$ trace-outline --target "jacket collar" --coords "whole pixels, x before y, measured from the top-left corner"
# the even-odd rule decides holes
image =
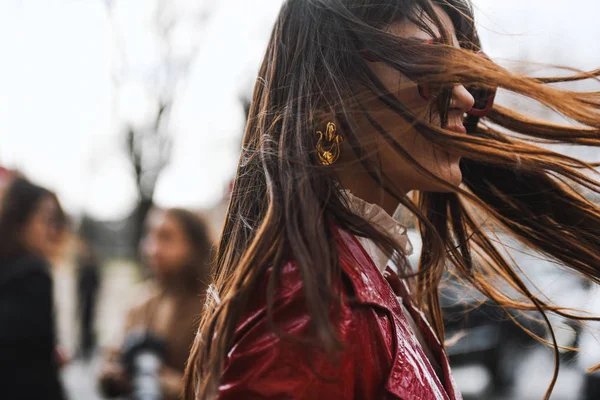
[[[385,309],[391,317],[394,330],[408,327],[408,323],[403,316],[396,295],[369,255],[355,236],[336,227],[335,234],[338,244],[341,269],[348,277],[353,287],[355,301],[360,304],[366,304]],[[442,365],[445,381],[445,386],[435,376],[431,376],[432,391],[438,391],[435,398],[444,399],[461,399],[460,393],[451,375],[449,361],[440,342],[420,311],[414,307],[408,295],[408,288],[403,284],[402,289],[407,298],[407,306],[429,343],[430,347]],[[394,379],[406,372],[408,367],[404,362],[399,354],[403,353],[407,344],[396,342],[396,350],[391,371],[386,386],[387,390],[400,398],[420,398],[418,393],[411,392],[409,388],[397,386],[391,383]],[[440,389],[445,389],[445,393],[439,392]]]

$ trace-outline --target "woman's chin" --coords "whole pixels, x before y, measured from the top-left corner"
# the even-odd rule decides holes
[[[450,169],[449,179],[447,179],[447,182],[457,187],[461,185],[463,178],[462,173],[459,162],[455,162]]]
[[[460,169],[459,162],[452,164],[450,167],[439,172],[437,176],[453,187],[459,187],[462,182],[462,172]],[[428,191],[434,192],[447,193],[452,192],[454,189],[437,182],[433,182],[433,186]]]

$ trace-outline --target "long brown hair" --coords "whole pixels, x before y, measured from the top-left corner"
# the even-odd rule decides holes
[[[215,395],[236,326],[249,296],[266,268],[271,268],[266,299],[272,299],[284,261],[293,259],[300,272],[308,310],[319,344],[333,353],[342,347],[328,312],[340,300],[333,289],[341,274],[331,224],[372,240],[390,254],[403,254],[400,245],[351,212],[339,187],[335,167],[322,167],[315,154],[315,130],[323,124],[323,113],[333,114],[347,142],[375,181],[416,216],[424,243],[419,265],[416,299],[425,310],[441,340],[444,336],[438,287],[444,271],[449,270],[507,309],[538,310],[550,326],[546,313],[553,312],[572,318],[584,319],[552,305],[529,290],[514,265],[507,261],[482,228],[482,221],[491,220],[530,247],[545,254],[598,283],[600,274],[600,209],[577,192],[580,187],[599,193],[600,186],[588,173],[594,166],[536,145],[540,142],[600,145],[600,93],[579,93],[555,88],[548,83],[596,78],[598,71],[557,78],[534,78],[516,74],[475,54],[481,48],[469,0],[312,0],[287,0],[275,24],[255,88],[235,183],[217,254],[214,289],[218,296],[204,315],[186,372],[186,398],[208,399]],[[440,127],[410,112],[374,75],[360,53],[367,48],[381,61],[408,76],[418,76],[422,82],[443,87],[449,83],[499,88],[531,98],[576,122],[576,127],[537,121],[497,104],[488,118],[466,117],[467,137],[445,129],[449,96],[439,96],[436,103],[442,122]],[[360,101],[365,90],[407,121],[427,139],[460,155],[464,184],[460,189],[442,181],[417,163],[377,121]],[[385,173],[357,128],[357,116],[370,120],[375,136],[384,140],[402,157],[412,162],[420,171],[448,188],[448,193],[419,193],[417,201],[411,201]],[[407,19],[433,35],[424,18],[432,19],[442,34],[443,43],[432,51],[415,39],[394,37],[388,29],[392,23]],[[433,4],[439,4],[452,18],[461,48],[452,47],[449,34],[434,12]],[[516,290],[516,295],[502,292],[496,282],[504,281]],[[559,371],[556,357],[555,374],[545,397],[549,397]],[[559,350],[551,329],[556,356]]]
[[[28,250],[22,240],[22,235],[23,231],[34,215],[44,199],[51,199],[55,202],[56,208],[51,222],[53,230],[58,241],[68,225],[67,217],[61,206],[56,194],[47,189],[32,183],[26,179],[21,177],[16,177],[9,185],[2,198],[0,205],[0,260],[12,259],[26,254],[31,250]]]

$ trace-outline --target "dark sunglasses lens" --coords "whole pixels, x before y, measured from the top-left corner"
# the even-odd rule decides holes
[[[475,101],[473,109],[479,110],[483,110],[487,108],[491,99],[493,95],[493,91],[489,89],[478,87],[469,87],[468,90],[473,97]]]

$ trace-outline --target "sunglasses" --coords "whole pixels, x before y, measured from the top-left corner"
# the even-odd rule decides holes
[[[494,104],[497,88],[488,88],[475,85],[466,86],[467,91],[474,97],[474,104],[472,108],[466,112],[467,114],[479,117],[485,117],[490,114]],[[428,101],[437,96],[433,93],[436,93],[440,90],[434,90],[428,85],[417,83],[417,87],[419,94],[423,99]],[[362,50],[361,55],[367,60],[373,62],[380,61],[370,51]],[[431,39],[424,41],[424,44],[436,44],[440,43],[439,39]],[[486,54],[480,51],[477,54],[489,60],[489,58]]]

